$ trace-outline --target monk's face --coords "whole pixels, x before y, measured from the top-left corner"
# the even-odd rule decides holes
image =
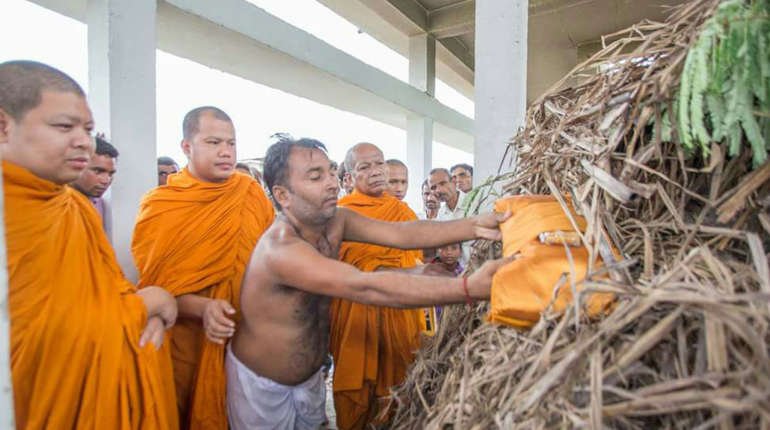
[[[389,173],[388,178],[388,189],[390,194],[391,194],[400,200],[403,200],[407,192],[408,186],[408,173],[405,167],[398,165],[390,165],[389,163],[388,168]]]
[[[88,166],[95,146],[91,133],[94,126],[90,109],[85,99],[74,93],[54,91],[42,91],[40,104],[27,112],[17,121],[0,109],[0,153],[3,159],[26,169],[38,177],[61,185],[69,183],[78,178]]]
[[[422,195],[424,207],[429,210],[435,210],[439,209],[440,203],[434,193],[431,192],[429,184],[422,187]]]
[[[332,168],[332,164],[327,155],[319,149],[298,147],[294,147],[291,151],[288,164],[289,168],[288,182],[289,186],[283,191],[275,193],[284,211],[289,211],[297,218],[303,222],[311,224],[323,224],[333,217],[336,211],[339,188],[338,178]]]
[[[429,176],[429,183],[431,190],[435,195],[439,201],[446,202],[454,200],[456,198],[457,192],[455,185],[451,181],[449,176],[443,171],[438,171]]]
[[[108,155],[100,155],[96,154],[91,159],[88,167],[77,180],[72,183],[73,186],[89,197],[98,198],[104,194],[111,184],[116,170],[116,159]]]
[[[388,191],[388,171],[383,154],[375,145],[359,145],[354,151],[353,159],[354,163],[351,174],[354,188],[363,194],[375,197],[381,196],[383,192]]]
[[[451,171],[451,180],[455,185],[457,189],[467,194],[472,188],[472,175],[469,171],[462,167],[457,167]]]
[[[178,167],[175,165],[162,165],[158,164],[158,185],[166,185],[169,174],[170,175],[178,172]]]
[[[209,112],[204,112],[199,116],[198,132],[189,140],[185,139],[182,143],[182,149],[189,159],[188,168],[191,174],[198,179],[207,182],[222,182],[228,179],[234,172],[237,157],[236,150],[235,130],[232,123],[217,118]]]

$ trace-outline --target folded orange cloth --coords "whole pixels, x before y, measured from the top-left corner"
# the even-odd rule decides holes
[[[510,211],[513,215],[500,226],[503,236],[503,256],[517,255],[517,259],[498,270],[493,279],[489,320],[522,328],[530,328],[539,320],[542,312],[550,305],[555,312],[562,312],[573,301],[572,282],[577,285],[577,292],[581,289],[579,283],[585,279],[588,270],[589,254],[584,246],[575,247],[558,244],[542,244],[538,236],[543,233],[555,232],[574,233],[575,229],[559,203],[553,196],[516,196],[498,200],[495,204],[495,210],[499,212]],[[595,316],[602,312],[613,299],[612,294],[592,293],[586,302],[588,316]],[[572,216],[581,232],[585,231],[586,221],[570,207]],[[593,268],[601,267],[597,260]]]

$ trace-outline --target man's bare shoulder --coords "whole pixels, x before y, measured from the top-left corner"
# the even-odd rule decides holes
[[[278,250],[282,247],[295,243],[301,239],[297,233],[296,229],[287,222],[281,218],[277,218],[265,232],[261,237],[257,245],[256,250],[258,252],[272,252]]]

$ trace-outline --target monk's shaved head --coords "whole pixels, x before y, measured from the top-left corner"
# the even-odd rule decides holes
[[[351,172],[354,170],[357,160],[357,156],[360,151],[366,149],[374,148],[382,154],[382,151],[375,145],[371,143],[366,142],[362,142],[355,145],[348,150],[344,161],[345,165],[346,171]]]
[[[42,93],[45,91],[66,92],[85,97],[85,93],[76,81],[64,73],[50,66],[32,61],[18,60],[0,63],[0,108],[16,121],[20,121],[23,116],[30,110],[38,106],[42,99]]]
[[[195,134],[199,131],[199,125],[200,117],[205,114],[211,115],[217,119],[231,123],[233,122],[230,117],[222,110],[213,106],[202,106],[192,110],[185,115],[183,122],[183,138],[186,140],[191,140]]]

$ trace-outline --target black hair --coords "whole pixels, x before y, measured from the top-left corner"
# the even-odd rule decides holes
[[[296,147],[320,150],[326,154],[327,152],[326,146],[321,142],[315,139],[307,138],[294,139],[291,135],[283,133],[278,133],[271,136],[278,140],[268,148],[264,161],[263,176],[265,183],[270,194],[272,195],[274,186],[279,185],[291,189],[288,183],[289,159],[292,149]],[[280,209],[280,204],[273,199],[277,207]]]
[[[437,168],[434,168],[430,170],[429,175],[432,175],[436,173],[442,172],[446,174],[447,176],[451,178],[451,176],[449,172],[446,168],[442,168],[441,167]]]
[[[175,160],[170,157],[166,156],[161,156],[157,158],[157,163],[160,167],[160,165],[169,166],[174,166],[178,168],[178,164]]]
[[[95,139],[96,143],[96,147],[95,152],[96,155],[106,155],[112,158],[118,158],[119,154],[118,150],[111,144],[98,135]]]
[[[222,110],[213,106],[202,106],[192,110],[186,114],[183,120],[183,138],[190,141],[199,130],[199,124],[200,116],[206,113],[210,113],[216,118],[220,120],[232,123],[231,118]]]
[[[21,60],[0,63],[0,108],[12,117],[15,121],[19,121],[28,111],[35,108],[41,103],[43,91],[48,90],[73,93],[81,97],[85,97],[84,91],[76,81],[62,71],[45,64],[33,61]]]
[[[462,168],[469,172],[472,177],[473,175],[473,167],[468,164],[464,163],[460,163],[455,165],[450,168],[450,172],[456,169],[457,168]]]

